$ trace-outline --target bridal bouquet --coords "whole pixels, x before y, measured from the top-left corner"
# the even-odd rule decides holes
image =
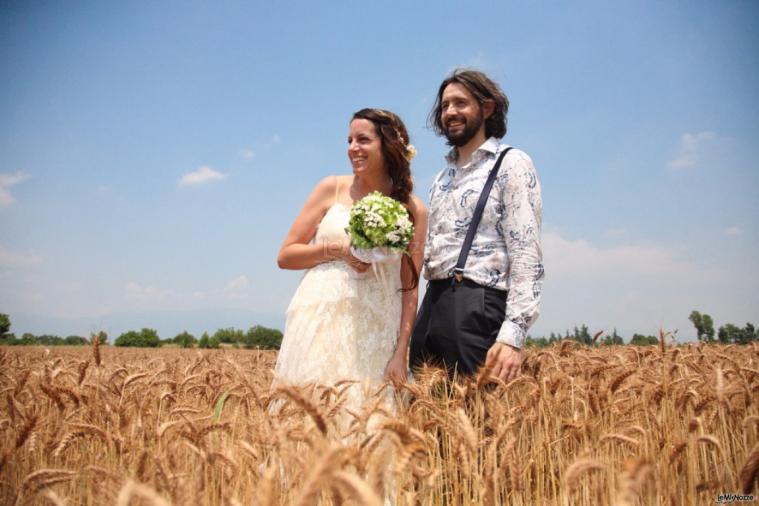
[[[360,260],[367,263],[381,263],[395,259],[408,252],[408,247],[414,233],[414,226],[410,220],[408,211],[400,202],[375,191],[353,204],[350,213],[349,225],[345,231],[351,236],[351,253]]]

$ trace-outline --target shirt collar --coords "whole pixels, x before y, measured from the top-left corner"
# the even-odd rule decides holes
[[[499,144],[498,138],[490,137],[481,145],[477,148],[473,154],[472,159],[473,162],[482,157],[486,152],[494,155],[498,152]],[[447,162],[452,165],[455,164],[457,157],[457,152],[454,146],[445,156]]]

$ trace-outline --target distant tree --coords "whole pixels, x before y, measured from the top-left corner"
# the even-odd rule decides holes
[[[715,331],[713,321],[711,316],[704,313],[702,316],[702,323],[704,334],[705,340],[712,343],[715,339]]]
[[[587,345],[591,345],[593,341],[590,335],[589,330],[587,326],[583,324],[579,329],[576,325],[573,330],[574,331],[570,338],[580,343]]]
[[[615,327],[612,334],[604,336],[602,343],[604,345],[610,346],[613,345],[623,345],[624,341],[622,337],[618,335],[616,328]]]
[[[254,331],[255,327],[251,327],[243,336],[240,342],[244,348],[253,348],[257,347],[256,337]]]
[[[130,331],[123,333],[117,338],[114,344],[118,346],[145,347],[158,347],[160,344],[160,338],[156,330],[147,328],[143,328],[140,332]]]
[[[64,340],[66,345],[85,345],[89,344],[88,340],[86,338],[79,336],[73,335],[69,335],[71,336],[67,336]]]
[[[216,331],[212,337],[217,337],[220,343],[231,344],[237,342],[243,342],[244,334],[243,330],[231,327],[229,328],[221,328]]]
[[[280,348],[283,336],[282,332],[276,329],[275,329],[257,325],[250,328],[243,336],[240,341],[246,348],[253,348],[276,349]]]
[[[141,340],[141,336],[139,332],[135,331],[128,331],[121,334],[114,342],[115,346],[140,346]]]
[[[746,326],[742,330],[739,344],[747,344],[753,341],[759,341],[759,330],[756,329],[752,323],[746,323]]]
[[[198,342],[199,348],[219,348],[221,343],[220,338],[215,333],[213,337],[209,337],[208,333],[204,333]]]
[[[60,337],[55,335],[44,334],[33,338],[34,344],[41,345],[49,346],[53,346],[65,344],[65,340]]]
[[[718,339],[720,343],[726,344],[730,343],[741,344],[748,344],[754,341],[759,341],[759,334],[753,324],[747,322],[745,327],[741,328],[731,323],[729,323],[720,327],[718,331]]]
[[[702,317],[700,311],[693,310],[690,315],[688,319],[692,322],[696,330],[697,334],[697,340],[703,340],[704,331],[702,321]]]
[[[549,344],[549,340],[544,337],[534,338],[528,335],[524,342],[525,347],[534,347],[538,348],[547,347]]]
[[[173,338],[173,342],[183,348],[189,348],[194,346],[197,341],[195,337],[191,334],[186,331],[184,331]]]
[[[160,342],[160,338],[156,330],[147,328],[143,328],[141,331],[143,342],[143,346],[150,347],[158,347]]]
[[[0,339],[4,338],[9,331],[11,327],[11,323],[10,318],[7,314],[0,313]]]
[[[737,335],[739,334],[740,330],[737,326],[731,323],[729,323],[720,327],[718,331],[718,341],[723,344],[727,344],[733,342]]]
[[[102,331],[93,332],[90,337],[90,343],[94,342],[95,338],[99,336],[99,343],[102,345],[109,344],[107,343],[108,339],[108,334],[104,331],[100,330]]]
[[[633,336],[630,342],[631,345],[637,345],[641,346],[654,345],[658,344],[659,341],[657,337],[653,336],[645,336],[637,333],[633,335]]]
[[[707,314],[702,314],[698,311],[693,310],[688,318],[693,324],[697,332],[697,336],[698,340],[706,342],[714,342],[714,334],[713,319]]]

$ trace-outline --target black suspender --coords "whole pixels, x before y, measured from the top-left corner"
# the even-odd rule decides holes
[[[513,147],[509,147],[501,153],[496,163],[490,172],[487,179],[475,208],[465,239],[454,270],[454,276],[453,281],[461,282],[463,279],[463,274],[468,255],[487,200],[502,162],[505,156]]]

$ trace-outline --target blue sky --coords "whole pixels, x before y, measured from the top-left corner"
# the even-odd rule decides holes
[[[693,308],[712,315],[716,324],[759,322],[758,266],[759,100],[759,31],[755,1],[601,2],[268,2],[4,2],[0,3],[0,309],[11,316],[14,333],[84,334],[102,328],[114,336],[128,329],[151,327],[167,338],[185,329],[197,334],[227,326],[283,325],[285,308],[302,274],[277,270],[276,257],[281,241],[312,187],[325,175],[350,172],[346,154],[347,123],[353,111],[366,106],[391,109],[405,120],[419,153],[413,164],[417,193],[425,199],[433,176],[441,167],[446,145],[425,126],[438,84],[457,65],[483,69],[500,83],[511,100],[507,141],[533,156],[543,187],[546,278],[542,314],[531,334],[544,335],[585,323],[593,330],[616,328],[624,335],[679,329],[680,341],[695,335],[687,317]]]

